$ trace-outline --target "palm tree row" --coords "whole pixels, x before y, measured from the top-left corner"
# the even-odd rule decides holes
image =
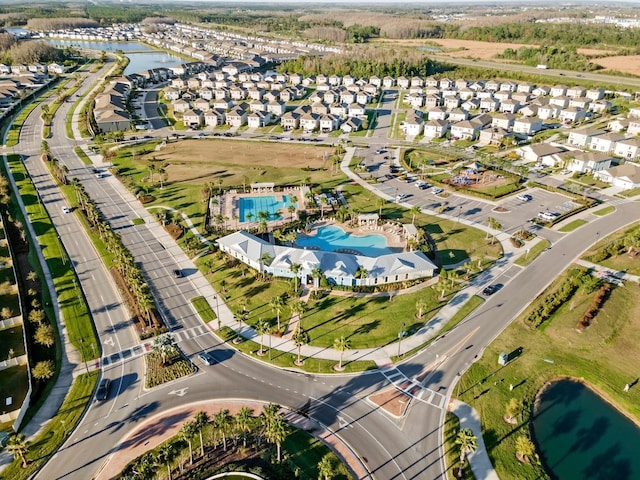
[[[231,443],[234,449],[246,449],[249,443],[260,452],[263,440],[276,447],[276,459],[279,464],[282,459],[281,447],[290,432],[290,428],[286,421],[279,405],[271,403],[264,407],[263,411],[258,417],[254,416],[254,410],[244,405],[234,416],[226,409],[222,409],[211,417],[205,411],[200,411],[190,420],[183,424],[178,434],[153,451],[145,453],[129,464],[123,472],[123,478],[153,479],[158,471],[166,469],[167,477],[171,480],[174,467],[178,466],[181,474],[198,460],[200,468],[211,458],[225,458],[220,452],[214,454],[214,449],[221,448],[223,452],[228,452]],[[199,441],[199,453],[194,452],[194,441],[197,437]],[[20,453],[25,452],[21,448]]]
[[[113,266],[121,276],[138,309],[144,316],[149,327],[154,327],[151,323],[151,312],[154,308],[155,304],[149,287],[140,268],[135,263],[133,256],[123,243],[120,235],[112,231],[110,225],[103,217],[95,202],[90,197],[78,180],[74,179],[73,183],[77,198],[78,207],[86,217],[92,229],[96,231],[101,239],[105,243],[107,251],[113,256]]]

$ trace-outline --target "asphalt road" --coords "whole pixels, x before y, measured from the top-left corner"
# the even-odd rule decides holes
[[[413,398],[406,419],[394,419],[366,400],[366,396],[392,384],[383,372],[354,376],[323,377],[274,369],[240,355],[206,332],[179,343],[181,350],[189,357],[202,350],[210,351],[219,363],[202,369],[195,375],[149,391],[142,388],[142,361],[135,357],[111,364],[104,369],[104,375],[112,379],[113,387],[108,401],[92,404],[82,422],[62,449],[37,477],[88,479],[116,447],[124,434],[150,415],[183,403],[213,398],[251,398],[279,403],[308,414],[310,418],[337,431],[360,455],[374,476],[380,479],[441,479],[443,470],[440,427],[446,405],[437,407],[420,398]],[[459,373],[465,369],[491,340],[583,250],[602,235],[640,217],[636,204],[619,204],[617,212],[592,221],[579,230],[579,235],[567,235],[523,272],[511,272],[512,280],[452,332],[396,369],[409,378],[428,373],[425,386],[444,395],[450,394]],[[196,293],[192,279],[196,272],[192,263],[173,242],[169,242],[143,207],[112,176],[99,179],[77,159],[57,122],[66,116],[64,105],[56,116],[50,145],[55,154],[85,186],[115,230],[122,234],[123,242],[134,254],[172,328],[189,330],[201,324],[188,302]],[[38,184],[45,206],[51,213],[62,240],[77,268],[86,271],[80,279],[94,316],[105,354],[134,342],[121,302],[90,243],[69,215],[60,213],[63,203],[39,159],[39,114],[37,108],[24,126],[19,149]],[[185,279],[175,279],[170,273],[173,268],[194,269]],[[134,225],[133,218],[144,218],[145,224]]]

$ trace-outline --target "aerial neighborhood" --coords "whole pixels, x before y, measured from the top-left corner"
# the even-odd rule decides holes
[[[635,5],[591,2],[559,5],[484,0],[457,4],[393,2],[381,6],[324,2],[86,2],[43,2],[0,6],[0,284],[0,478],[45,480],[238,478],[243,480],[530,479],[640,479],[639,380],[640,286],[640,32]]]

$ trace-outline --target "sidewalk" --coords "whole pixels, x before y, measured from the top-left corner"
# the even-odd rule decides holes
[[[460,424],[460,429],[471,429],[477,440],[477,449],[467,455],[468,460],[476,480],[500,480],[493,467],[489,459],[483,439],[481,423],[478,413],[469,405],[458,400],[451,400],[449,407],[449,411],[458,417]]]

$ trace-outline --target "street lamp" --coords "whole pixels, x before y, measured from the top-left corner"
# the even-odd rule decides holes
[[[457,222],[459,223],[462,207],[462,205],[459,206],[458,215]]]
[[[404,333],[405,324],[404,321],[401,325],[400,332],[399,330],[398,337],[399,340],[398,345],[398,357],[400,356],[401,352],[401,344]]]
[[[221,327],[221,319],[219,315],[218,301],[218,297],[219,296],[215,295],[213,297],[216,302],[216,315],[218,322],[218,328],[220,331]]]

